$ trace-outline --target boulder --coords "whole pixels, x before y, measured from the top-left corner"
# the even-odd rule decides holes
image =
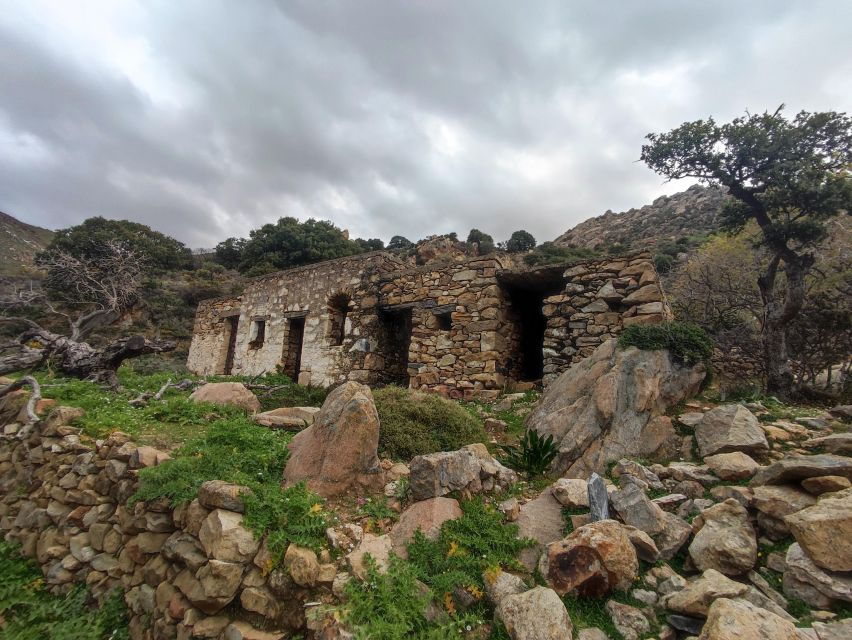
[[[573,478],[561,478],[552,485],[551,490],[552,494],[563,506],[571,508],[589,507],[589,503],[588,484],[586,480]]]
[[[517,481],[517,473],[501,464],[489,454],[484,444],[472,444],[455,451],[441,452],[417,456],[410,463],[409,483],[412,499],[416,501],[443,496],[454,491],[470,494],[476,494],[485,491],[504,490]]]
[[[527,589],[525,582],[518,576],[498,569],[494,571],[486,571],[483,576],[483,580],[486,594],[493,605],[497,606],[506,596],[519,594],[525,592]]]
[[[789,527],[796,540],[816,564],[831,571],[852,571],[852,489],[846,489],[840,492],[822,496],[816,504],[786,516],[784,520]]]
[[[562,505],[557,501],[548,488],[534,499],[522,505],[516,523],[518,527],[518,537],[531,539],[537,542],[535,546],[521,551],[519,555],[520,561],[531,573],[537,565],[543,548],[551,543],[562,539],[565,523],[562,514]]]
[[[648,498],[643,490],[634,484],[627,484],[622,488],[613,492],[610,496],[611,504],[625,524],[635,527],[651,535],[659,533],[665,528],[665,512]]]
[[[389,534],[392,542],[394,553],[406,559],[408,555],[407,545],[413,538],[416,531],[420,530],[427,539],[434,540],[439,536],[441,527],[446,521],[460,518],[463,514],[457,500],[443,497],[429,499],[414,503],[403,512]]]
[[[801,485],[805,490],[814,495],[821,495],[825,493],[837,492],[852,487],[852,483],[847,477],[830,475],[808,478],[802,480]]]
[[[793,624],[774,614],[741,599],[718,598],[709,608],[707,619],[698,640],[768,640],[799,640],[796,628]]]
[[[650,623],[643,613],[638,609],[632,606],[618,602],[614,600],[610,600],[606,603],[605,608],[611,619],[616,629],[625,640],[637,640],[650,631]]]
[[[272,410],[258,413],[253,418],[256,423],[265,426],[275,428],[298,431],[312,425],[321,409],[316,407],[283,407]]]
[[[207,556],[220,561],[242,563],[251,561],[258,549],[260,544],[251,531],[242,526],[243,516],[237,513],[220,509],[215,509],[204,519],[199,532],[199,538]]]
[[[705,413],[702,419],[695,427],[695,437],[702,457],[723,453],[728,453],[737,451],[747,453],[765,453],[769,447],[764,433],[756,417],[745,406],[738,404],[730,404],[717,407]]]
[[[227,483],[219,480],[213,480],[202,483],[198,492],[198,499],[201,505],[210,509],[223,509],[240,513],[244,512],[245,506],[241,496],[252,493],[250,488],[246,486]]]
[[[830,453],[839,454],[852,454],[852,433],[848,432],[836,433],[807,440],[801,444],[805,447],[812,448],[819,447]]]
[[[666,608],[677,613],[697,617],[706,617],[709,609],[713,602],[719,598],[734,598],[743,596],[748,591],[748,586],[742,583],[734,581],[713,569],[708,569],[699,577],[688,582],[686,587],[665,597],[664,604]]]
[[[817,565],[798,543],[792,543],[788,549],[785,559],[787,570],[784,575],[785,579],[785,594],[792,597],[799,597],[788,592],[786,581],[788,576],[801,583],[809,585],[830,601],[835,600],[843,600],[852,603],[852,576],[847,572],[840,573],[827,570]]]
[[[643,465],[637,462],[624,458],[611,468],[611,476],[618,479],[625,474],[641,480],[647,484],[649,488],[656,490],[663,490],[664,486],[659,477],[659,476]]]
[[[636,551],[638,558],[651,564],[656,563],[660,558],[660,552],[655,542],[647,533],[629,525],[624,525],[623,529],[628,538]]]
[[[852,479],[852,458],[848,457],[829,454],[810,455],[790,454],[788,456],[767,466],[760,469],[749,484],[755,486],[771,484],[787,484],[807,478],[831,475],[837,475]]]
[[[251,412],[260,411],[261,405],[257,397],[241,383],[235,382],[218,382],[216,383],[207,383],[201,386],[190,395],[190,399],[197,403],[206,403],[241,407]]]
[[[284,483],[287,487],[306,480],[310,489],[325,497],[338,496],[359,485],[378,483],[383,486],[377,452],[379,432],[379,420],[369,387],[349,380],[330,393],[317,416],[314,424],[295,435],[289,446],[291,454],[284,471]]]
[[[714,474],[724,481],[735,481],[744,480],[752,477],[758,469],[760,465],[749,456],[741,451],[726,453],[722,453],[705,457],[704,462]]]
[[[852,618],[847,618],[842,620],[832,621],[827,623],[815,621],[812,626],[817,636],[818,640],[847,640],[852,637]]]
[[[363,581],[367,576],[367,571],[366,556],[369,555],[375,561],[377,568],[380,572],[385,572],[388,566],[390,554],[392,550],[392,543],[390,537],[387,535],[376,536],[366,532],[357,547],[345,557],[352,573]]]
[[[512,640],[571,640],[573,628],[571,620],[563,602],[554,590],[544,587],[538,587],[522,593],[504,597],[496,608],[496,616],[503,624]]]
[[[664,527],[660,532],[653,536],[654,541],[659,551],[661,560],[671,560],[686,543],[692,533],[692,529],[691,525],[681,518],[674,514],[665,512],[663,519]]]
[[[601,520],[578,528],[565,539],[549,544],[539,563],[539,571],[549,585],[560,595],[573,591],[582,597],[600,597],[614,590],[624,591],[630,588],[638,573],[638,561],[636,552],[621,524],[613,520]]]
[[[753,568],[757,559],[757,543],[755,533],[749,520],[747,510],[735,500],[729,499],[705,510],[694,520],[693,527],[699,527],[689,548],[689,554],[695,566],[700,570],[714,569],[726,575],[739,575]]]
[[[283,563],[295,583],[301,586],[309,587],[313,586],[317,583],[320,570],[320,565],[316,554],[313,550],[295,545],[290,543],[284,555]]]
[[[550,384],[526,420],[526,426],[543,435],[552,435],[559,448],[559,454],[553,467],[561,476],[587,479],[592,472],[605,473],[608,463],[627,457],[666,458],[678,451],[681,442],[669,418],[664,415],[667,409],[696,392],[706,373],[703,363],[686,368],[674,362],[667,351],[644,351],[633,347],[621,350],[614,339],[602,344],[588,357],[574,364]]]
[[[799,511],[816,503],[816,499],[811,495],[792,485],[765,485],[753,488],[752,506],[762,513],[773,518],[781,519],[788,515]]]

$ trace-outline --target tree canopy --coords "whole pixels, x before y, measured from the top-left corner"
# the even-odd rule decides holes
[[[809,250],[825,235],[825,222],[833,216],[852,210],[852,120],[844,114],[833,112],[810,113],[803,111],[790,120],[782,115],[783,105],[773,113],[750,114],[720,125],[712,118],[685,123],[666,133],[647,135],[648,143],[642,147],[641,159],[653,170],[670,179],[695,178],[704,183],[725,186],[732,199],[723,210],[723,224],[727,230],[740,231],[751,219],[758,224],[769,259],[757,281],[763,303],[762,343],[768,390],[786,397],[792,392],[793,378],[787,351],[786,329],[801,310],[805,299],[805,279],[814,264],[814,256]],[[784,287],[777,286],[783,271]]]
[[[535,248],[536,244],[535,238],[528,232],[524,230],[519,230],[514,232],[513,232],[506,244],[507,251],[512,252],[524,252]]]
[[[409,240],[405,237],[398,235],[392,237],[387,246],[388,250],[399,250],[411,248],[414,244]]]
[[[192,268],[193,262],[191,251],[176,239],[156,231],[145,225],[125,220],[111,220],[100,217],[91,217],[78,225],[57,231],[44,253],[60,252],[79,259],[92,261],[100,258],[104,247],[117,244],[136,254],[147,270],[161,271]]]
[[[492,236],[481,231],[475,228],[470,230],[467,239],[467,243],[475,243],[478,245],[480,254],[484,254],[489,253],[495,249],[494,242]]]

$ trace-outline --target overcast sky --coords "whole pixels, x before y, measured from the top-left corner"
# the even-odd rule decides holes
[[[846,0],[687,1],[347,0],[331,1],[171,0],[140,2],[64,0],[0,0],[0,209],[27,222],[51,228],[67,227],[93,215],[141,221],[194,247],[206,247],[286,215],[329,219],[359,237],[423,236],[478,227],[500,240],[522,227],[541,240],[552,239],[586,217],[640,206],[689,184],[666,184],[637,160],[645,134],[711,115],[722,120],[787,104],[790,114],[802,109],[852,111],[852,2]]]

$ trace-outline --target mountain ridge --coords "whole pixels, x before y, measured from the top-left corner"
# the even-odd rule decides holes
[[[29,267],[33,267],[35,255],[47,247],[54,234],[51,230],[25,223],[10,215],[0,211],[0,275],[23,275]]]

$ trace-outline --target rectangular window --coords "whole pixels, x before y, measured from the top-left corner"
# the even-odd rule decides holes
[[[265,338],[265,329],[266,321],[261,319],[252,320],[249,339],[249,347],[255,349],[259,348],[263,345]]]
[[[452,326],[451,312],[450,311],[442,313],[436,314],[437,325],[438,329],[443,331],[447,331],[451,330]]]

